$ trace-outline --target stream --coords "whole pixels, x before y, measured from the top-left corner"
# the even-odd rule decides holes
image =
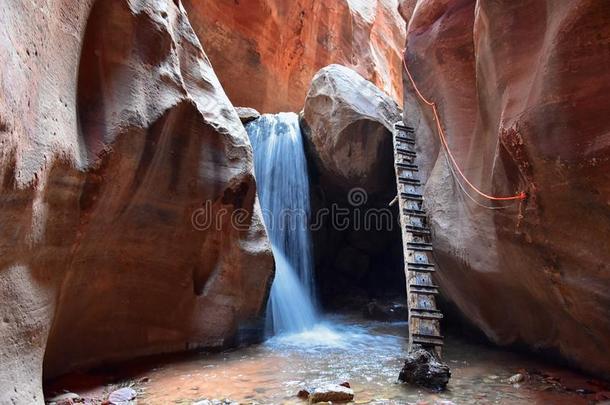
[[[114,389],[132,385],[138,393],[138,404],[192,404],[204,399],[228,399],[241,403],[260,404],[307,403],[295,397],[300,389],[331,383],[349,382],[355,393],[355,403],[372,404],[586,404],[595,398],[593,391],[600,391],[599,387],[576,373],[521,355],[486,346],[468,343],[460,338],[451,336],[447,337],[444,359],[452,368],[452,377],[447,392],[435,393],[396,382],[406,351],[407,323],[382,323],[345,315],[328,317],[324,321],[332,325],[332,330],[323,323],[308,332],[271,338],[263,343],[220,353],[195,355],[159,359],[81,375],[68,376],[48,385],[47,391],[73,390],[94,405]],[[511,384],[506,381],[517,372],[524,372],[527,380],[519,384]]]

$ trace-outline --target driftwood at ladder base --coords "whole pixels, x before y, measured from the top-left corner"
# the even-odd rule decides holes
[[[416,156],[414,130],[401,123],[396,123],[394,139],[394,154],[399,206],[401,214],[401,222],[409,314],[409,353],[399,377],[400,381],[436,390],[445,389],[451,375],[449,367],[441,362],[443,338],[440,332],[441,311],[436,307],[436,297],[439,293],[439,287],[433,283],[432,276],[436,269],[432,256],[431,233],[423,203],[423,188],[421,180],[417,178],[418,167],[415,163]]]

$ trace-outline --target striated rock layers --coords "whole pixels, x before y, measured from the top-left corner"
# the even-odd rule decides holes
[[[300,111],[313,75],[321,68],[334,62],[353,68],[396,100],[402,101],[402,91],[400,63],[405,34],[404,25],[398,11],[398,0],[340,0],[336,1],[286,0],[183,0],[194,28],[202,42],[229,97],[234,104],[253,107],[262,112]]]
[[[339,65],[329,65],[316,74],[309,90],[302,115],[301,124],[306,142],[312,186],[312,203],[315,223],[313,232],[317,274],[323,299],[326,304],[339,304],[338,299],[381,298],[385,295],[404,295],[404,279],[399,229],[395,210],[388,209],[388,204],[396,195],[393,162],[392,125],[401,119],[398,105],[380,90],[353,70]]]
[[[56,0],[39,4],[13,1],[0,6],[0,58],[4,66],[0,72],[0,179],[0,342],[0,403],[42,403],[41,376],[50,377],[76,367],[156,353],[227,345],[242,328],[252,327],[263,307],[274,267],[256,196],[251,149],[245,130],[221,87],[179,2],[110,0],[71,2]]]
[[[610,376],[610,309],[610,9],[604,0],[549,1],[525,0],[506,2],[483,0],[425,0],[405,1],[401,9],[408,21],[406,58],[417,85],[425,96],[437,103],[453,154],[470,180],[485,192],[506,195],[525,189],[530,197],[523,204],[493,203],[475,196],[478,203],[508,208],[497,210],[480,207],[463,194],[451,174],[439,144],[430,110],[416,96],[410,83],[406,79],[405,120],[417,128],[419,147],[429,159],[422,166],[427,179],[426,198],[435,236],[435,250],[441,269],[438,280],[445,295],[491,339],[501,344],[524,343],[536,349],[553,349],[584,369]]]

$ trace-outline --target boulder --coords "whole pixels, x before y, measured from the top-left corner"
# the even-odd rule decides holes
[[[406,62],[421,93],[437,106],[450,148],[466,177],[484,193],[503,196],[527,191],[527,200],[515,203],[487,201],[464,184],[476,203],[463,193],[447,165],[430,108],[420,100],[406,75],[405,122],[416,128],[422,178],[426,179],[425,198],[433,229],[435,256],[438,262],[437,280],[444,295],[493,341],[503,345],[517,343],[558,353],[576,365],[598,375],[610,376],[610,288],[610,136],[610,55],[608,48],[610,9],[604,1],[575,0],[556,6],[535,0],[519,0],[510,2],[424,0],[403,2],[408,21]],[[490,210],[478,204],[499,208]]]
[[[410,352],[400,373],[398,380],[416,386],[425,387],[434,390],[441,391],[445,389],[449,381],[451,374],[449,367],[441,362],[429,351],[421,349]]]
[[[53,0],[42,3],[12,2],[0,14],[0,53],[3,63],[0,84],[0,114],[2,145],[0,152],[0,336],[0,403],[43,404],[42,380],[78,368],[159,353],[231,345],[239,326],[261,315],[273,271],[273,262],[256,195],[251,146],[242,124],[222,88],[179,2],[108,0],[70,2]],[[240,226],[231,223],[231,214],[240,211]]]
[[[351,402],[354,398],[354,392],[351,388],[336,384],[331,384],[316,388],[310,393],[309,398],[309,403],[314,404],[324,402],[340,403]]]
[[[335,193],[342,192],[346,198],[349,191],[357,187],[363,189],[364,203],[370,194],[392,189],[393,175],[393,147],[392,132],[394,123],[401,119],[399,106],[372,83],[366,80],[356,72],[346,67],[338,65],[330,65],[319,71],[314,77],[306,99],[301,122],[314,167],[326,189]],[[352,194],[354,205],[359,203]]]
[[[311,79],[318,70],[332,62],[349,66],[374,83],[395,100],[402,101],[402,79],[398,68],[401,51],[404,47],[405,29],[398,11],[398,0],[337,0],[330,3],[308,0],[250,0],[246,1],[226,0],[182,0],[183,4],[196,31],[232,102],[237,105],[251,106],[264,113],[276,113],[280,111],[299,111],[302,107]]]

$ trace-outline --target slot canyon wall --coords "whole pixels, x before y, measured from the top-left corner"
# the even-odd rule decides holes
[[[398,102],[402,102],[402,80],[400,63],[405,34],[404,24],[398,12],[398,0],[343,0],[329,1],[293,0],[182,0],[191,21],[231,101],[237,106],[252,107],[262,112],[301,111],[313,75],[320,69],[334,62],[352,68],[379,87]]]
[[[0,166],[1,184],[0,209],[0,339],[0,402],[41,403],[43,380],[76,368],[156,353],[224,346],[257,329],[274,267],[255,191],[251,147],[233,105],[252,106],[262,111],[301,110],[314,72],[332,61],[349,65],[374,82],[397,101],[403,97],[399,61],[405,32],[395,0],[364,1],[348,0],[327,4],[299,1],[292,4],[271,0],[253,2],[211,1],[86,0],[79,2],[52,0],[41,6],[13,0],[0,4],[0,93]],[[208,200],[212,215],[223,212],[218,222],[202,231],[192,224],[211,215],[193,216]],[[238,230],[229,223],[231,213],[240,213]]]
[[[273,271],[272,258],[256,195],[251,145],[236,112],[222,88],[179,1],[131,1],[125,0],[73,1],[55,0],[43,3],[10,1],[0,4],[0,143],[0,342],[0,403],[43,403],[42,380],[76,368],[157,353],[226,346],[239,337],[241,329],[255,329],[265,303]],[[218,218],[208,227],[205,219]]]
[[[610,8],[605,0],[544,1],[524,0],[506,2],[489,0],[422,0],[401,2],[401,11],[408,24],[406,60],[420,91],[437,104],[452,152],[470,180],[486,192],[507,196],[525,189],[529,198],[521,204],[494,203],[476,198],[482,204],[509,207],[496,211],[475,205],[457,186],[440,147],[431,111],[416,96],[409,80],[405,77],[404,120],[416,128],[426,187],[425,195],[433,229],[436,256],[440,266],[439,281],[445,296],[492,340],[500,344],[523,343],[535,349],[554,349],[577,366],[605,377],[610,376],[610,265]]]

